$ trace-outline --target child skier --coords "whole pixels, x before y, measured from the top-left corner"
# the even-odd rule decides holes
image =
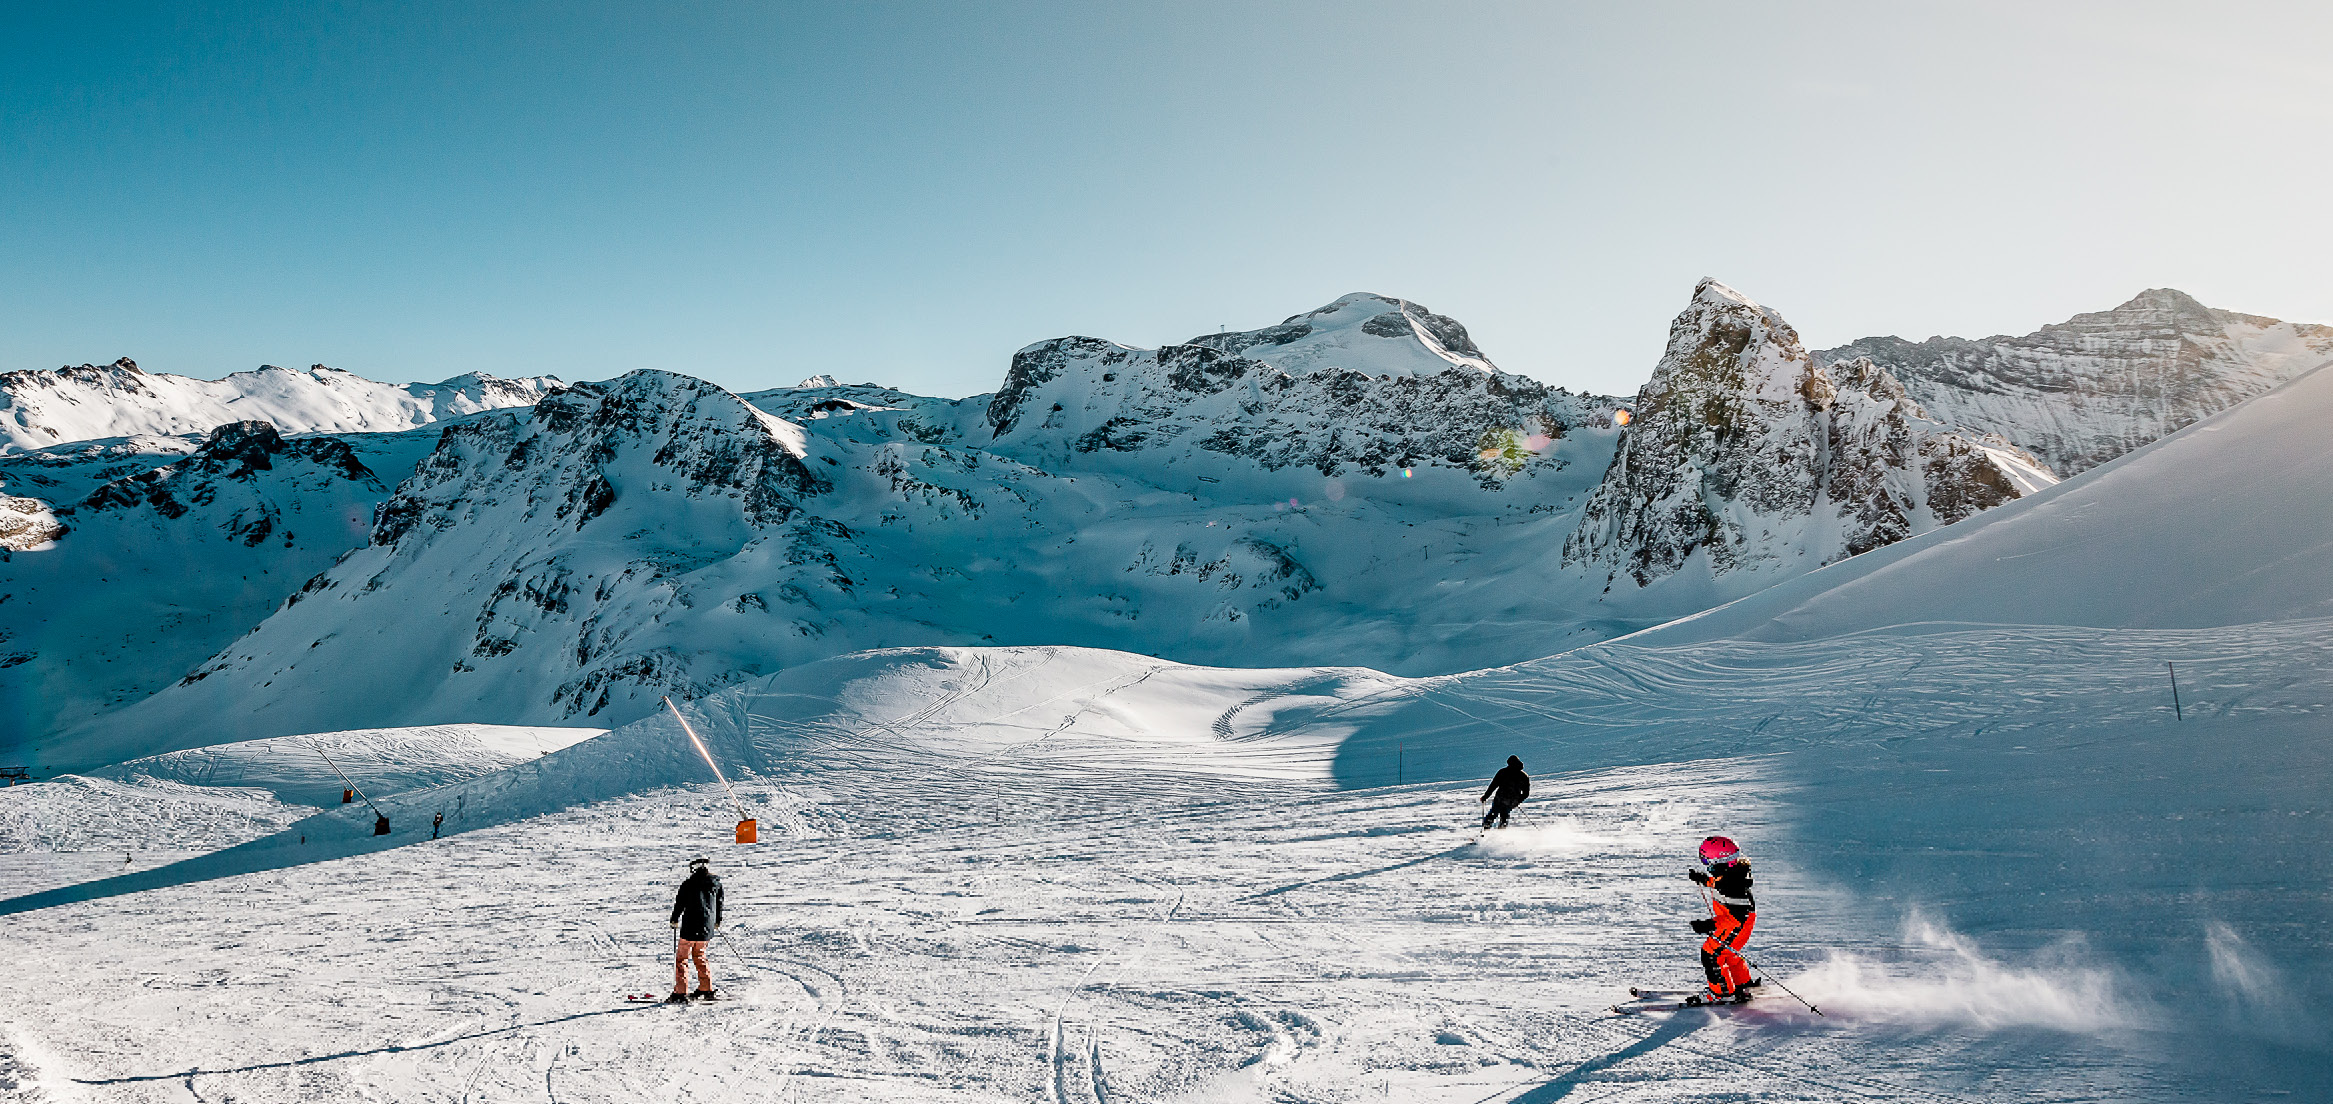
[[[1478,803],[1490,802],[1490,808],[1483,817],[1482,826],[1487,831],[1495,818],[1501,828],[1507,827],[1511,811],[1529,796],[1530,783],[1519,758],[1511,755],[1503,768],[1496,773]]]
[[[721,924],[723,891],[719,879],[710,873],[708,860],[701,857],[691,860],[689,875],[679,888],[670,915],[670,924],[676,935],[673,990],[666,1003],[683,1003],[692,998],[686,987],[688,967],[693,964],[700,985],[693,995],[697,1000],[713,1000],[716,995],[709,969],[706,948]]]
[[[1733,842],[1725,836],[1710,836],[1701,843],[1698,856],[1706,870],[1688,870],[1687,876],[1706,891],[1714,915],[1691,922],[1691,929],[1705,936],[1700,953],[1708,984],[1708,992],[1687,998],[1688,1005],[1714,1004],[1723,1001],[1747,1002],[1750,988],[1755,985],[1745,960],[1737,951],[1748,942],[1755,920],[1750,865]]]

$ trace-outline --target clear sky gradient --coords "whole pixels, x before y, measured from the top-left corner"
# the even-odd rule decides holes
[[[2019,333],[2165,285],[2250,313],[2333,323],[2333,18],[2325,4],[1083,3],[1053,4],[9,4],[0,18],[0,370],[133,357],[150,369],[211,377],[263,363],[326,363],[385,380],[434,380],[469,370],[600,379],[642,365],[685,371],[743,391],[823,373],[947,396],[993,390],[1018,346],[1072,332],[1149,345],[1274,322],[1356,289],[1408,297],[1461,320],[1502,367],[1577,389],[1628,393],[1646,378],[1696,278],[1711,274],[1782,311],[1815,347],[1870,334]]]

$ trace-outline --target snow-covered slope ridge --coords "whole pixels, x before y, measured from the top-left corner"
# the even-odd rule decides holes
[[[2155,288],[2110,311],[2083,314],[2025,336],[1973,339],[1933,337],[1918,344],[1894,337],[1871,337],[1815,354],[1826,364],[1866,356],[1903,382],[1910,396],[1942,421],[1980,433],[1998,434],[2033,452],[2062,476],[2087,470],[2333,360],[2333,326],[2298,324],[2210,308],[2179,291]]]
[[[1931,533],[1778,585],[1741,601],[1631,638],[1652,642],[1722,639],[1796,640],[1944,623],[2192,628],[2333,616],[2333,432],[2333,367],[2316,371],[2077,478],[1943,532]]]
[[[169,456],[146,453],[123,462],[138,472],[106,482],[54,515],[63,533],[52,546],[0,558],[0,715],[0,757],[41,735],[155,691],[261,621],[301,581],[364,541],[373,506],[387,491],[346,444],[329,436],[287,440],[262,421],[217,427],[192,453],[157,468],[147,466]],[[114,471],[110,451],[96,448],[95,472]],[[84,468],[64,468],[55,486],[70,489]]]
[[[1469,472],[1492,484],[1536,462],[1560,464],[1567,450],[1556,446],[1578,427],[1608,426],[1615,403],[1500,372],[1474,346],[1458,323],[1402,301],[1357,293],[1267,329],[1205,336],[1151,351],[1088,337],[1058,338],[1021,349],[985,414],[993,449],[1054,470],[1095,469],[1221,479],[1228,468],[1253,477],[1290,470],[1281,484],[1351,473],[1380,483],[1403,469],[1432,464]]]
[[[265,790],[288,804],[337,808],[346,780],[373,798],[436,787],[493,773],[604,734],[603,729],[462,724],[310,734],[297,737],[241,741],[139,758],[92,773],[97,777],[134,782],[155,782]]]
[[[1779,315],[1713,280],[1703,280],[1690,307],[1673,322],[1666,352],[1642,391],[1610,467],[1564,547],[1564,562],[1602,567],[1641,586],[1680,571],[1698,552],[1715,575],[1747,570],[1793,574],[1945,525],[2056,481],[2035,462],[2004,442],[1968,440],[1927,416],[1888,372],[1860,359],[1819,367]]]
[[[81,440],[151,434],[205,433],[219,424],[264,419],[285,433],[397,431],[477,411],[530,405],[566,385],[552,376],[508,379],[470,373],[435,384],[386,385],[319,364],[302,371],[269,366],[211,381],[143,371],[127,357],[110,364],[0,373],[0,453]]]

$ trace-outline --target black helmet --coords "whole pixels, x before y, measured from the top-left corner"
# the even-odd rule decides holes
[[[1523,765],[1518,756],[1510,755],[1507,760],[1507,765],[1520,769]]]
[[[704,857],[698,857],[690,860],[689,865],[692,870],[708,867],[710,861]]]

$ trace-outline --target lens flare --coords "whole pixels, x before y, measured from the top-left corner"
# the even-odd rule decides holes
[[[1613,420],[1615,425],[1624,427],[1630,423],[1633,417],[1632,412],[1625,408],[1621,408],[1614,411]]]

